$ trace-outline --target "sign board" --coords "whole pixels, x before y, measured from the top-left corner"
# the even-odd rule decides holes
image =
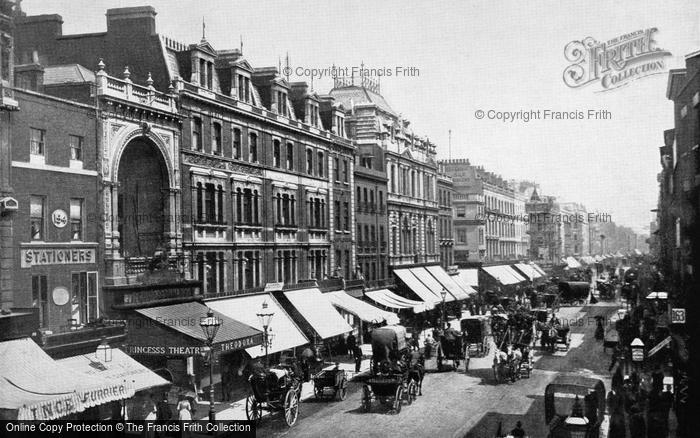
[[[266,283],[264,290],[264,292],[269,292],[282,291],[284,286],[284,282],[278,282],[274,283]]]
[[[66,212],[62,209],[58,209],[53,211],[51,218],[53,225],[57,228],[63,228],[67,225],[68,221],[68,217]]]
[[[686,309],[684,308],[672,308],[671,311],[671,323],[674,324],[685,324],[686,320]]]
[[[68,303],[70,299],[70,294],[67,288],[62,286],[58,286],[53,289],[52,293],[52,297],[54,304],[58,306],[62,306]]]
[[[43,248],[39,249],[21,249],[20,259],[22,268],[29,268],[35,266],[55,265],[78,264],[92,264],[96,263],[96,252],[94,248]]]
[[[167,356],[176,356],[185,357],[201,355],[206,349],[205,345],[200,346],[194,345],[125,345],[123,349],[130,355]],[[212,350],[226,353],[236,351],[262,344],[262,335],[258,334],[247,337],[214,344]]]
[[[632,361],[636,362],[640,362],[644,360],[644,352],[643,348],[632,348]]]

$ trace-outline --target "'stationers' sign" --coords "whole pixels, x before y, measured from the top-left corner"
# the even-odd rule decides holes
[[[21,249],[21,268],[29,268],[33,266],[73,264],[91,264],[96,262],[95,248],[43,248],[39,249]]]

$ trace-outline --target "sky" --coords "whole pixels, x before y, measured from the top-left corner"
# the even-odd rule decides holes
[[[323,69],[333,65],[349,69],[361,67],[393,72],[380,80],[381,92],[395,111],[411,121],[412,130],[438,144],[438,158],[466,158],[507,179],[537,181],[541,194],[557,196],[558,200],[582,203],[590,211],[610,214],[614,222],[647,232],[658,197],[659,148],[663,143],[663,131],[673,127],[673,105],[665,96],[669,68],[684,68],[686,54],[700,50],[700,2],[696,0],[648,1],[522,1],[516,0],[486,1],[464,0],[435,2],[403,0],[376,1],[354,0],[335,1],[125,0],[23,0],[22,6],[27,15],[57,13],[64,17],[63,34],[106,31],[105,12],[107,8],[150,5],[157,9],[157,32],[189,44],[201,40],[203,21],[207,39],[216,50],[238,48],[242,38],[244,55],[254,67],[277,66],[289,53],[291,80],[310,80],[303,69]],[[571,89],[563,81],[563,71],[569,64],[563,52],[569,42],[591,37],[601,42],[648,27],[658,29],[654,36],[657,46],[672,54],[664,59],[664,73],[642,78],[616,90],[601,92],[600,83]],[[476,119],[477,110],[497,112],[534,111],[581,111],[586,117],[581,120],[537,120],[509,122],[488,118]],[[328,92],[334,83],[328,78],[314,78],[313,87],[320,93]],[[589,110],[608,110],[609,119],[587,119]]]

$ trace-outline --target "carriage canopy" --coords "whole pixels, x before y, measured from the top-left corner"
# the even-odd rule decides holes
[[[586,407],[584,411],[591,422],[592,426],[599,426],[603,419],[605,408],[605,387],[603,382],[599,379],[579,375],[565,374],[556,377],[545,389],[545,420],[549,424],[556,415],[565,416],[571,412],[557,412],[555,404],[555,397],[574,399],[577,395]]]
[[[398,353],[407,348],[406,335],[406,328],[400,325],[393,325],[377,328],[372,331],[372,348],[373,356],[376,361],[398,358]]]

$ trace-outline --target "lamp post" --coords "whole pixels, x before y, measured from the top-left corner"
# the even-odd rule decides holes
[[[443,329],[446,328],[445,309],[445,303],[447,292],[447,291],[444,287],[441,291],[442,304],[441,319],[441,325]]]
[[[263,344],[260,348],[264,348],[265,354],[265,366],[268,367],[268,350],[271,345],[271,340],[272,336],[269,332],[269,328],[274,312],[268,309],[267,301],[262,302],[262,308],[260,312],[256,314],[258,318],[263,329]]]
[[[205,352],[208,358],[209,363],[210,391],[210,400],[209,419],[211,422],[215,421],[214,402],[213,361],[214,363],[212,344],[221,325],[221,320],[215,316],[213,310],[209,309],[206,316],[200,318],[200,326],[202,329],[206,338],[206,350],[203,349],[203,354]]]

